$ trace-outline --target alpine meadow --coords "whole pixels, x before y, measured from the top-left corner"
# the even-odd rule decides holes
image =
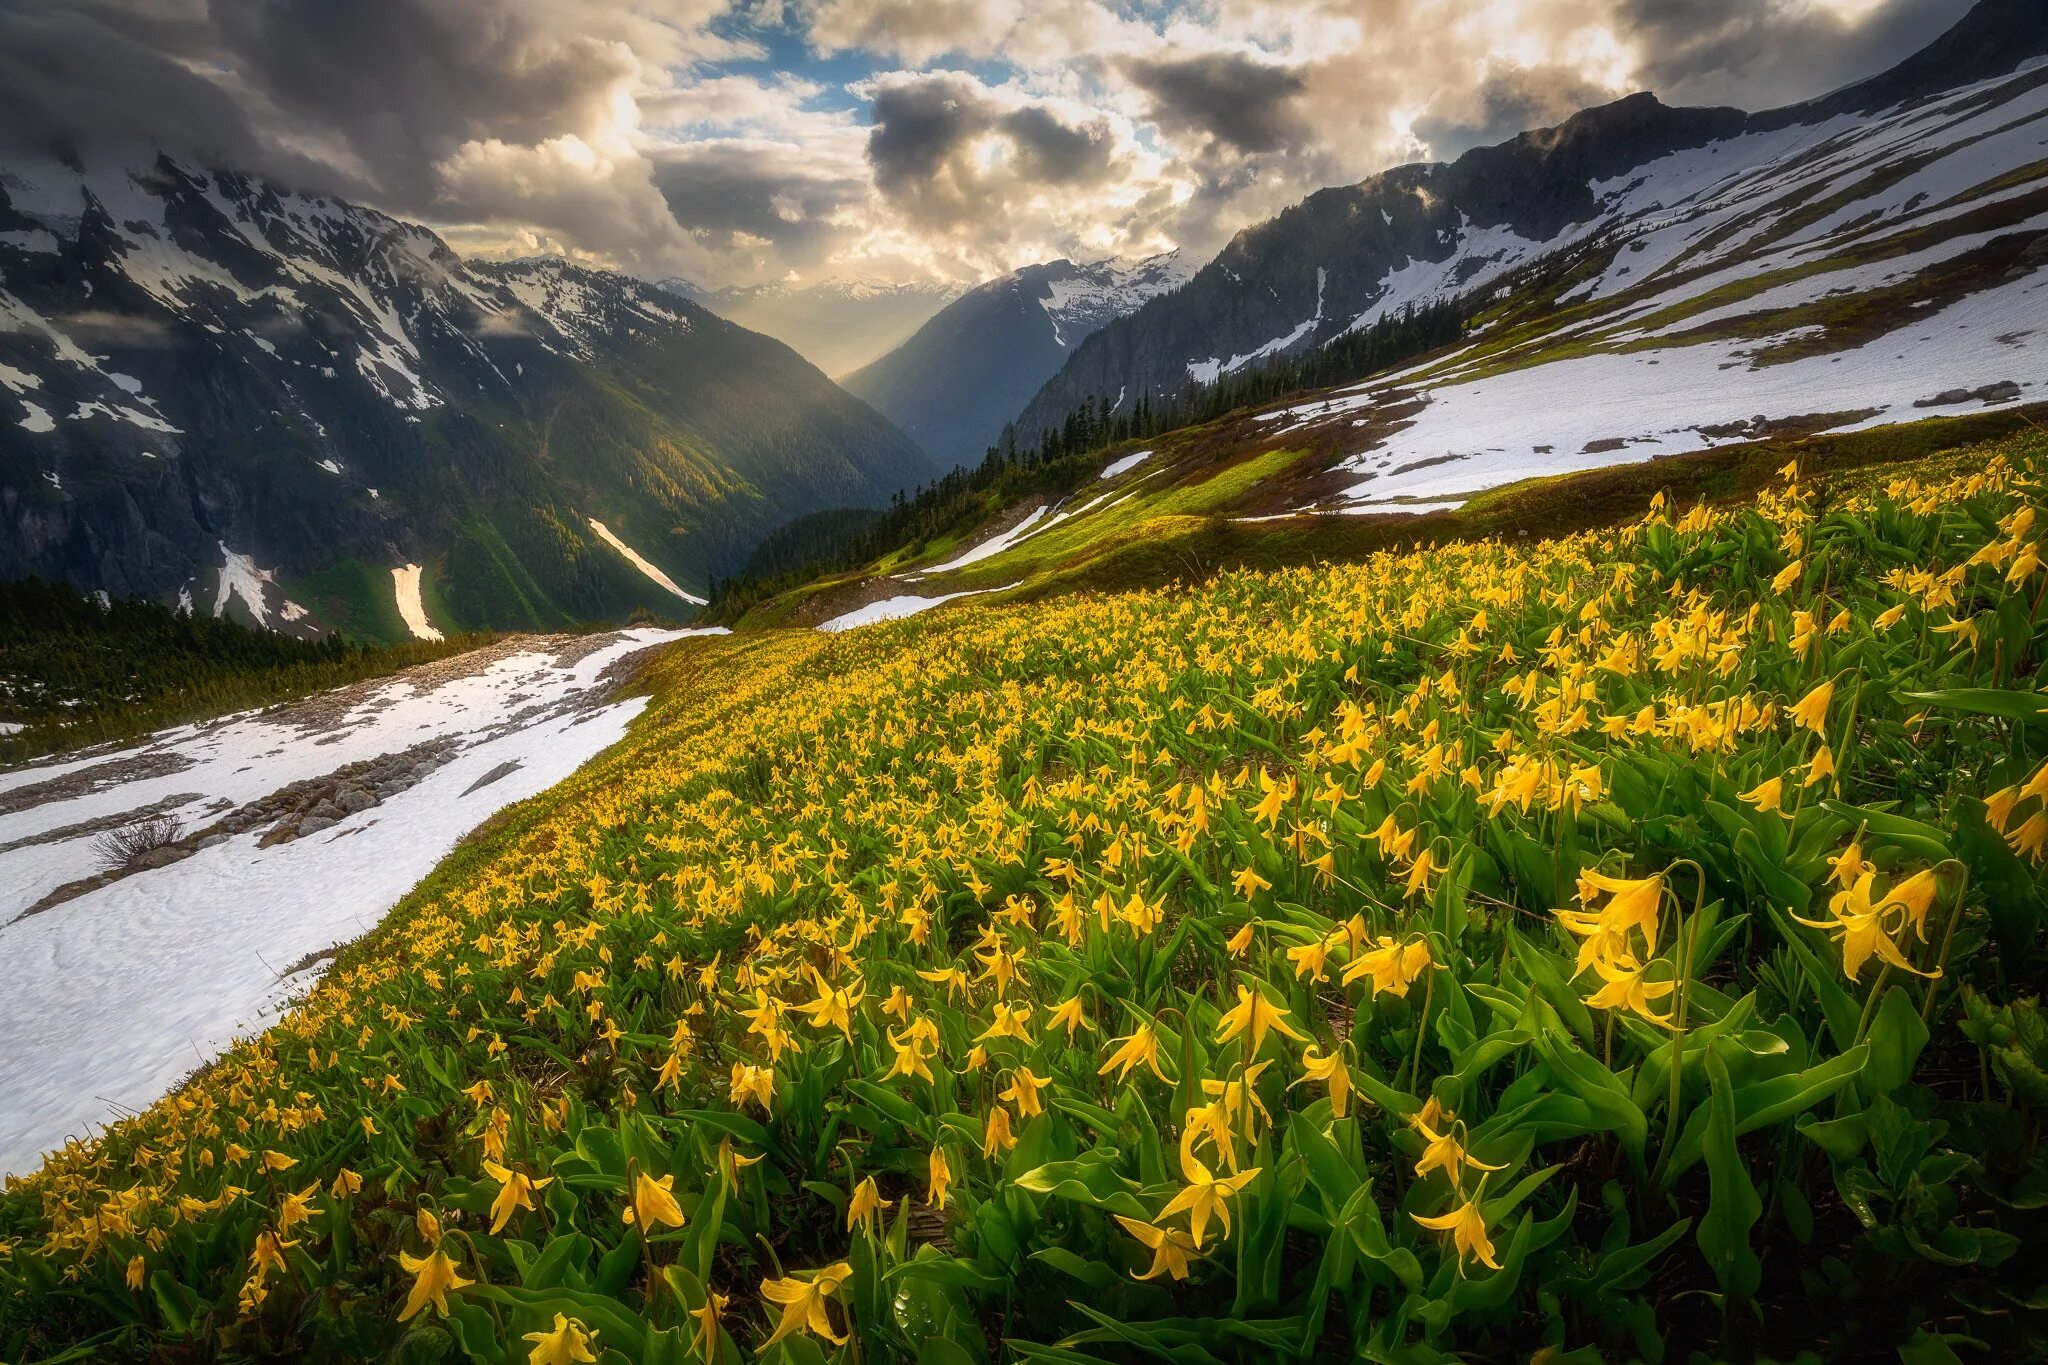
[[[1244,1365],[1272,1361],[1968,1365],[2048,1356],[2048,276],[2048,13],[2035,0],[1520,4],[1078,0],[1060,11],[844,0],[671,13],[625,0],[369,0],[344,30],[312,0],[0,4],[0,572],[0,929],[0,1363],[509,1362],[515,1365]]]

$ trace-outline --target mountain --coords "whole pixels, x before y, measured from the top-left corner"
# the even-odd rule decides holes
[[[1066,260],[1027,267],[975,288],[951,303],[890,354],[841,380],[843,384],[905,430],[945,467],[975,459],[998,440],[1005,425],[1087,337],[1151,299],[1184,284],[1193,272],[1176,251],[1138,261],[1106,260],[1080,266]]]
[[[1885,74],[1807,104],[1755,115],[1727,108],[1671,108],[1642,93],[1446,163],[1406,165],[1354,185],[1324,190],[1237,237],[1186,285],[1097,332],[1021,411],[1019,436],[1033,438],[1091,399],[1132,405],[1142,393],[1164,397],[1324,344],[1420,301],[1453,295],[1502,304],[1498,318],[1539,334],[1699,305],[1714,285],[1791,277],[1912,250],[1925,297],[1944,296],[1942,261],[1988,244],[1979,233],[2031,231],[2042,183],[2041,55],[2048,50],[2048,7],[2031,0],[1984,0],[1939,41]],[[1779,329],[1827,325],[1845,339],[1854,331],[1812,292],[1805,316],[1778,306]],[[1862,313],[1865,331],[1883,314],[1902,324],[1915,290],[1904,287]],[[1828,286],[1869,293],[1871,282],[1845,278]]]
[[[650,285],[552,259],[467,263],[427,229],[333,199],[289,193],[249,177],[158,157],[132,169],[17,162],[0,169],[0,577],[38,574],[113,594],[179,602],[302,633],[328,626],[379,639],[481,626],[542,628],[647,609],[674,616],[717,574],[733,572],[767,530],[804,511],[880,502],[929,471],[923,455],[895,429],[787,348]]]
[[[786,343],[830,376],[839,377],[858,369],[895,348],[959,294],[958,286],[933,281],[899,284],[836,277],[805,284],[783,282],[705,290],[682,278],[661,280],[660,287],[699,304],[722,317]]]

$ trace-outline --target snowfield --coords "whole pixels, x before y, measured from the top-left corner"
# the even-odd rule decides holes
[[[468,833],[496,811],[553,785],[621,736],[645,699],[607,703],[601,681],[611,665],[674,638],[722,632],[647,630],[514,641],[279,708],[165,732],[131,749],[0,772],[0,1096],[0,1174],[30,1169],[44,1152],[158,1098],[241,1036],[267,1025],[323,968],[323,951],[364,934]],[[267,826],[247,829],[170,865],[144,870],[27,914],[55,888],[96,872],[96,834],[145,810],[171,813],[192,832],[283,787],[438,740],[434,764],[409,786],[316,832],[260,849]]]
[[[966,590],[934,597],[900,595],[876,601],[821,623],[817,628],[821,632],[835,633],[882,622],[903,619],[955,600],[991,593],[1007,591],[1020,585],[1012,583],[1002,587]]]

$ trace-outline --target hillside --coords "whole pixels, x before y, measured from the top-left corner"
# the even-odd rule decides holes
[[[899,433],[783,346],[642,283],[552,260],[466,263],[428,230],[335,200],[290,194],[248,178],[160,158],[137,168],[11,163],[0,175],[0,577],[38,574],[116,596],[179,603],[302,634],[330,627],[382,641],[488,625],[535,629],[645,612],[686,616],[712,575],[737,569],[760,537],[793,514],[851,504],[879,505],[929,471],[923,456]]]
[[[72,1147],[0,1198],[0,1341],[11,1356],[195,1354],[513,1358],[571,1343],[632,1359],[1196,1360],[1773,1358],[2033,1358],[2043,1349],[2040,1205],[2041,1024],[2017,983],[2040,979],[2048,793],[2038,611],[2046,442],[2034,434],[1903,461],[1814,445],[1718,504],[1643,492],[1618,519],[1570,535],[1492,536],[1150,591],[951,610],[848,634],[762,630],[675,647],[651,673],[651,708],[608,756],[462,850],[278,1024],[92,1148]]]
[[[1176,251],[1138,261],[1107,260],[1080,265],[1065,260],[1027,267],[982,285],[952,301],[897,349],[843,378],[843,384],[915,439],[943,469],[975,461],[1002,438],[1006,425],[1082,343],[1102,327],[1186,282],[1193,269]]]
[[[331,635],[314,642],[211,615],[176,612],[153,602],[89,598],[66,586],[32,580],[0,583],[0,766],[62,750],[126,739],[165,727],[293,698],[409,667],[488,643],[487,635],[373,647]]]
[[[1084,403],[1155,400],[1327,344],[1415,302],[1455,295],[1493,307],[1484,341],[1456,367],[1344,408],[1365,473],[1426,460],[1458,460],[1454,478],[1418,481],[1415,496],[1590,464],[1589,456],[1699,450],[1755,422],[1837,428],[1912,409],[1959,411],[2039,374],[2037,274],[2048,220],[2042,140],[2048,121],[2048,11],[2023,0],[1983,0],[1949,35],[1893,71],[1819,101],[1766,113],[1670,107],[1643,93],[1444,164],[1416,164],[1318,194],[1240,235],[1185,286],[1096,333],[1034,398],[1016,422],[1025,445]],[[1533,431],[1560,392],[1590,398],[1570,431]]]

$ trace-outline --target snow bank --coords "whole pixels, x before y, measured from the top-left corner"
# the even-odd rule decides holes
[[[878,601],[826,621],[816,628],[821,631],[835,633],[881,622],[906,618],[954,600],[990,593],[1007,591],[1021,585],[1014,583],[1002,587],[968,590],[928,598],[911,595],[896,596]]]
[[[189,767],[51,799],[5,817],[0,844],[0,1090],[7,1118],[0,1126],[0,1173],[25,1171],[49,1148],[157,1099],[241,1035],[263,1026],[313,974],[280,975],[293,963],[366,932],[466,834],[494,812],[556,783],[621,736],[646,699],[586,710],[580,703],[611,663],[648,647],[700,631],[635,630],[617,633],[583,656],[584,639],[503,655],[433,686],[401,676],[367,686],[363,699],[326,729],[292,727],[289,712],[169,731],[117,757],[153,756]],[[164,801],[193,828],[205,824],[209,807],[255,800],[289,783],[440,737],[456,741],[455,757],[411,786],[319,833],[260,850],[256,828],[166,867],[139,873],[25,918],[17,917],[48,890],[92,870],[91,836],[63,837],[64,829]],[[1,792],[110,762],[103,754],[0,774]],[[53,830],[56,840],[9,849],[5,845]],[[518,765],[480,786],[478,780],[508,764]]]
[[[1134,468],[1151,457],[1154,452],[1149,449],[1119,458],[1106,466],[1101,473],[1100,478],[1105,480],[1113,478]]]
[[[446,636],[427,619],[422,600],[421,589],[422,565],[408,564],[393,568],[396,603],[400,615],[411,634],[419,640],[442,641]]]
[[[706,605],[707,599],[690,593],[680,587],[657,566],[653,564],[624,542],[603,523],[590,517],[587,523],[598,536],[622,555],[649,579],[679,598],[696,605]]]

